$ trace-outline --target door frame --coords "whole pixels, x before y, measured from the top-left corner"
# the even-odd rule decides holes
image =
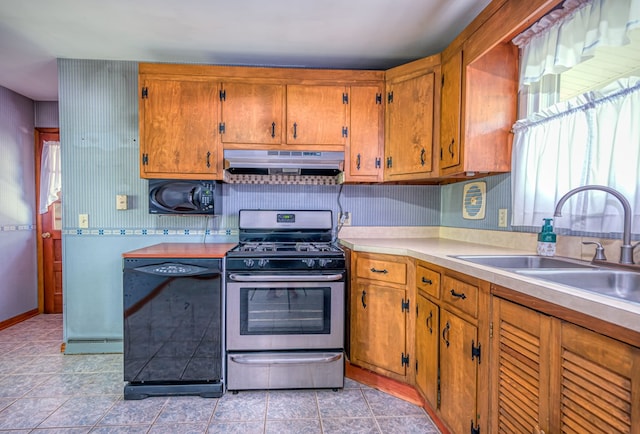
[[[35,164],[35,184],[34,188],[35,192],[36,211],[36,243],[37,265],[37,283],[38,313],[44,313],[44,257],[42,233],[42,216],[39,212],[40,206],[40,197],[39,190],[41,175],[41,157],[42,153],[41,140],[42,137],[49,134],[59,134],[59,128],[35,128],[34,134]]]

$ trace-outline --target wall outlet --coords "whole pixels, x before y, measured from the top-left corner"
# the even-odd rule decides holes
[[[344,212],[340,213],[340,222],[342,225],[343,226],[350,226],[351,224],[351,220],[352,214],[349,212]]]
[[[88,228],[89,226],[88,218],[88,214],[79,214],[78,218],[78,222],[79,228],[84,229]]]
[[[498,227],[507,227],[507,209],[501,208],[503,209],[499,209],[498,218]]]

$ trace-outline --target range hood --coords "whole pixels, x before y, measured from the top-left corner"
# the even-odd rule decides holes
[[[279,175],[302,176],[329,176],[334,177],[343,171],[344,163],[344,152],[332,151],[297,151],[275,150],[224,150],[224,167],[227,172],[234,175]]]

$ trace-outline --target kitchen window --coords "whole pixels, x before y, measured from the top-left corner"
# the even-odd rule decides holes
[[[640,2],[636,0],[568,0],[513,40],[521,51],[520,104],[520,119],[514,126],[514,141],[512,163],[512,225],[536,227],[542,224],[542,219],[552,217],[557,200],[572,188],[588,184],[606,185],[620,191],[629,201],[634,211],[632,233],[640,233],[640,127],[637,121],[640,117]],[[582,232],[603,233],[622,233],[622,208],[614,197],[601,192],[586,192],[572,199],[563,209],[563,217],[557,218],[554,226]],[[616,50],[626,50],[627,54],[615,54]]]

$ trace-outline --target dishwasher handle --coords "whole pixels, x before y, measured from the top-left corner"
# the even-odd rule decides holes
[[[231,273],[228,280],[240,282],[316,282],[339,281],[343,279],[343,273],[333,274],[307,274],[293,275],[285,274],[281,275],[275,274],[264,275]]]

